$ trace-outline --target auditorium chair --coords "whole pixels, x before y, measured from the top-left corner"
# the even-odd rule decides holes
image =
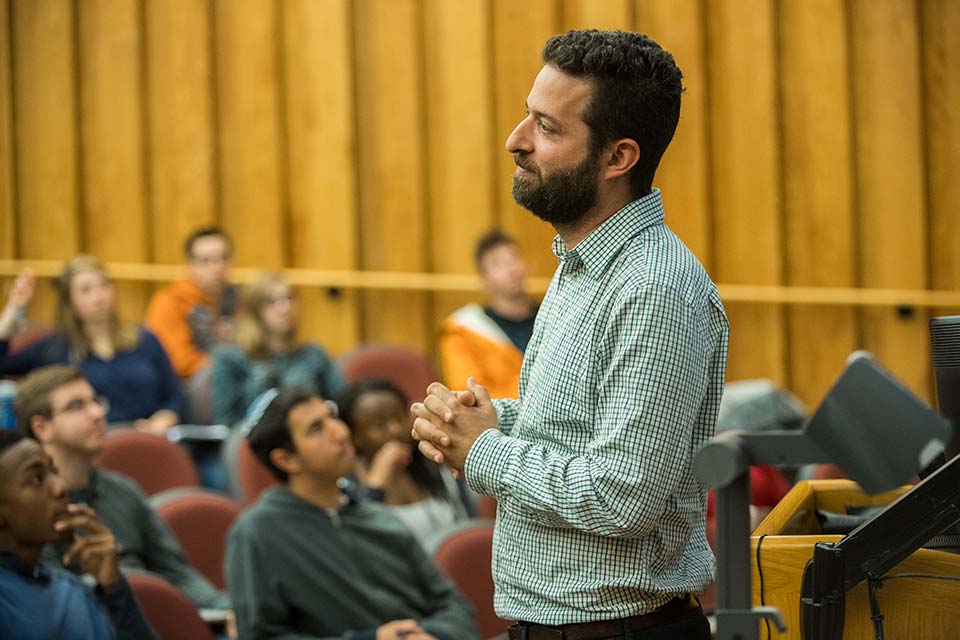
[[[255,502],[264,490],[279,483],[269,470],[258,460],[250,447],[246,438],[238,433],[229,440],[225,449],[227,457],[228,474],[231,484],[231,492],[235,499],[245,507]]]
[[[213,636],[207,624],[200,616],[195,606],[180,590],[160,577],[146,572],[130,572],[125,575],[146,618],[161,640],[213,640]]]
[[[97,466],[124,474],[136,481],[147,495],[152,495],[168,489],[180,487],[199,487],[199,476],[192,460],[184,449],[164,438],[151,434],[128,428],[111,431],[107,435],[104,448],[96,461]]]
[[[489,522],[474,522],[455,530],[440,542],[434,554],[435,563],[457,586],[474,609],[476,625],[481,638],[490,638],[505,633],[507,628],[511,623],[497,617],[493,607],[494,586],[491,569],[492,553],[493,527]]]
[[[387,379],[401,389],[410,401],[420,401],[425,397],[427,385],[439,379],[435,369],[429,360],[421,354],[404,347],[389,345],[370,344],[361,346],[343,357],[340,362],[344,378],[347,383],[373,378]]]
[[[201,489],[181,488],[166,491],[151,497],[151,504],[179,541],[190,564],[219,589],[225,589],[224,560],[228,530],[242,509],[239,505],[225,496]]]

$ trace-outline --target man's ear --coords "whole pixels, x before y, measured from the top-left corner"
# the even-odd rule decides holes
[[[283,471],[289,475],[298,473],[302,470],[302,466],[296,453],[282,448],[276,448],[271,451],[269,455],[270,459],[274,466]]]
[[[626,175],[632,170],[639,160],[641,151],[637,142],[629,138],[625,138],[612,143],[607,156],[607,161],[603,169],[603,177],[607,179],[615,178]]]
[[[33,435],[40,444],[47,444],[53,439],[52,421],[41,415],[34,415],[30,417],[29,422]]]

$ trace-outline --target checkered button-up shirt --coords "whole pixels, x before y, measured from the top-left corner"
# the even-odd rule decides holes
[[[696,258],[664,224],[660,193],[656,190],[621,209],[570,250],[556,237],[553,248],[560,262],[539,312],[523,364],[518,400],[497,400],[499,428],[483,432],[469,452],[464,473],[471,488],[498,499],[492,570],[496,587],[495,608],[500,617],[549,624],[593,621],[643,614],[660,606],[677,594],[702,591],[711,581],[715,563],[705,536],[706,489],[692,475],[693,454],[713,434],[724,381],[729,328],[718,293]]]

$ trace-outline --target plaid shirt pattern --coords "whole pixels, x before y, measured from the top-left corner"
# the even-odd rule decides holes
[[[640,615],[657,608],[677,594],[703,591],[712,580],[715,562],[705,535],[706,488],[693,477],[692,462],[696,450],[713,435],[724,382],[729,327],[717,290],[695,257],[665,225],[660,192],[656,191],[623,207],[571,250],[557,237],[552,248],[560,261],[536,319],[533,335],[524,357],[518,399],[496,400],[499,428],[485,431],[471,448],[465,467],[466,480],[475,491],[497,497],[498,509],[493,550],[496,612],[504,618],[552,625]]]

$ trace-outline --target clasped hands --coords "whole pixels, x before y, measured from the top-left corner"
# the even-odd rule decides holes
[[[467,382],[467,390],[453,391],[436,381],[427,388],[427,395],[423,402],[414,403],[411,407],[411,413],[414,419],[412,437],[417,441],[420,452],[426,457],[438,463],[447,465],[455,475],[462,474],[468,453],[476,440],[485,430],[497,427],[498,421],[496,411],[488,392],[471,377]]]

